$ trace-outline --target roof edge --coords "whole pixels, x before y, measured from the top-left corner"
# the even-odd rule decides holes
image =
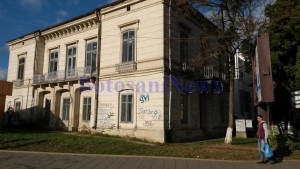
[[[117,1],[110,3],[107,4],[94,9],[93,10],[80,15],[69,19],[60,23],[55,24],[42,29],[39,29],[26,34],[10,40],[5,43],[9,44],[12,43],[12,42],[17,40],[21,40],[27,36],[34,34],[37,32],[41,32],[46,31],[53,28],[69,23],[78,19],[83,18],[96,12],[104,8],[111,6],[117,5],[127,0],[117,0]]]

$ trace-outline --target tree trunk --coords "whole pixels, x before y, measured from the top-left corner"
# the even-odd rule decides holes
[[[232,143],[232,139],[233,123],[234,123],[233,120],[234,120],[233,117],[234,111],[233,113],[234,99],[234,76],[235,74],[234,65],[232,65],[233,68],[229,69],[230,70],[229,91],[229,103],[228,118],[229,116],[228,126],[224,143],[226,144],[230,144]]]

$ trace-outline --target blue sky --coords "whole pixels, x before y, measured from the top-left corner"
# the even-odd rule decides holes
[[[102,5],[115,1],[116,0],[1,0],[0,3],[0,69],[0,79],[6,79],[6,77],[8,66],[8,59],[9,55],[8,48],[6,42],[10,40],[31,32],[35,30],[44,28],[63,21],[77,16],[92,10]]]

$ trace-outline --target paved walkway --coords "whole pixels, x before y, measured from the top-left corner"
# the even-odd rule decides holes
[[[172,169],[261,169],[299,169],[300,161],[285,161],[281,163],[273,164],[258,164],[254,161],[224,161],[206,160],[190,159],[170,158],[148,157],[115,156],[100,155],[66,154],[58,153],[14,152],[4,151],[0,151],[0,169],[70,169],[93,169],[91,168],[100,169]]]

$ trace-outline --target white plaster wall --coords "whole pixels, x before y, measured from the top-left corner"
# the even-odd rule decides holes
[[[137,4],[131,5],[131,11],[126,11],[126,8],[121,9],[102,16],[102,35],[101,58],[100,69],[101,67],[100,75],[108,75],[115,74],[115,65],[120,64],[121,60],[121,50],[122,31],[132,29],[136,30],[136,42],[135,40],[136,50],[135,60],[137,63],[137,70],[146,70],[158,68],[163,68],[163,40],[164,36],[163,31],[163,4],[158,1],[143,1]],[[130,24],[126,26],[120,28],[119,26],[131,22],[135,22],[134,24]]]

